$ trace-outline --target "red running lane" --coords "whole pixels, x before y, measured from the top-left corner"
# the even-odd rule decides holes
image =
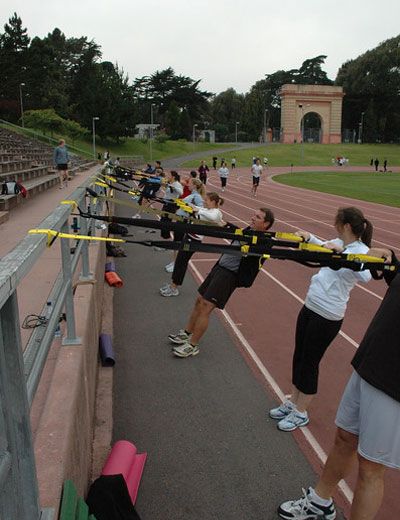
[[[241,349],[256,375],[265,384],[279,397],[290,391],[291,366],[296,318],[305,296],[311,277],[316,271],[289,261],[268,261],[251,290],[238,289],[227,306],[224,317],[228,322],[228,328],[234,331],[236,339],[240,336]],[[250,195],[251,178],[250,168],[231,173],[226,191],[222,194],[225,199],[223,210],[226,220],[245,225],[256,209],[265,205],[274,211],[276,218],[275,230],[293,231],[300,228],[305,229],[323,238],[335,238],[333,219],[338,207],[353,205],[359,207],[374,225],[374,245],[400,251],[397,228],[400,220],[400,209],[287,186],[275,183],[269,175],[262,178],[256,199]],[[373,280],[365,286],[358,286],[353,290],[341,333],[330,347],[321,364],[319,392],[310,409],[311,422],[308,428],[293,432],[296,440],[317,471],[321,472],[323,453],[316,454],[319,448],[328,454],[335,434],[334,420],[338,404],[351,371],[350,361],[386,291],[386,283]],[[387,470],[385,504],[377,517],[378,520],[400,517],[400,511],[396,493],[400,484],[399,471]],[[215,259],[202,255],[196,255],[192,261],[197,275],[203,277],[207,274]],[[207,188],[220,190],[218,177],[211,172]],[[356,476],[354,472],[346,481],[353,490]],[[344,510],[349,511],[348,503]]]

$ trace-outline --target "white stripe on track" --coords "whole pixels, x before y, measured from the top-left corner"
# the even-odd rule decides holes
[[[270,206],[275,207],[287,212],[292,213],[296,215],[302,215],[295,211],[283,208],[281,206],[277,206],[273,204],[269,204]],[[314,221],[330,227],[334,226],[325,222],[312,217],[308,217]],[[375,225],[375,229],[381,230],[381,231],[390,233],[397,236],[399,232],[395,232],[380,228]],[[314,208],[307,207],[308,210],[324,214],[326,214],[326,211],[321,211]],[[388,247],[393,247],[384,242],[378,240],[374,240],[377,242]],[[238,194],[242,197],[253,200],[255,199],[246,195]],[[304,208],[304,205],[296,204],[289,201],[289,204],[300,206]],[[237,190],[241,190],[245,191],[244,188],[236,187]],[[236,202],[229,199],[225,199],[232,202]],[[271,192],[269,192],[268,195],[271,196]]]
[[[281,402],[285,399],[285,395],[275,380],[255,352],[249,343],[234,322],[226,310],[222,310],[220,311],[231,328],[244,349],[249,355],[259,370],[260,372]],[[321,461],[324,465],[327,459],[327,455],[308,427],[303,427],[298,429],[304,436],[306,440],[320,461]],[[338,486],[347,500],[351,504],[353,497],[353,492],[345,481],[341,480]],[[190,262],[192,271],[201,283],[205,280],[194,265]]]

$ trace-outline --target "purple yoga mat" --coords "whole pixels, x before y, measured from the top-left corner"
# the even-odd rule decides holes
[[[99,347],[100,355],[102,363],[102,366],[107,366],[107,367],[115,365],[115,357],[112,345],[111,336],[110,334],[105,334],[101,333],[99,340]]]
[[[115,264],[114,262],[107,262],[105,265],[105,272],[114,272],[116,271]]]

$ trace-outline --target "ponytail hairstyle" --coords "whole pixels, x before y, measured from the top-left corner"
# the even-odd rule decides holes
[[[216,192],[209,192],[205,195],[213,202],[215,202],[217,207],[221,207],[224,203],[224,199]]]
[[[173,176],[174,181],[176,181],[180,182],[180,176],[177,171],[171,170],[170,174],[171,176],[172,178]]]
[[[205,193],[205,189],[204,185],[199,179],[195,178],[191,178],[190,180],[198,193],[204,200]]]
[[[365,218],[362,212],[358,208],[354,207],[349,207],[345,208],[339,208],[335,220],[335,224],[340,224],[342,225],[349,224],[354,235],[370,248],[371,244],[373,231],[373,227],[371,222]]]

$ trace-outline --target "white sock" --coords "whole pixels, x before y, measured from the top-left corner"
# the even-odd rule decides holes
[[[328,499],[324,499],[319,496],[312,487],[309,487],[308,492],[309,497],[311,500],[319,505],[325,506],[329,506],[332,502],[332,498]]]

